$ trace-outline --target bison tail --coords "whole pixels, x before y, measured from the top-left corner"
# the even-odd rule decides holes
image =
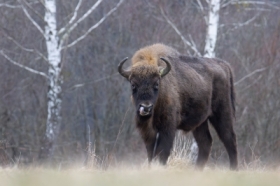
[[[235,92],[234,88],[233,75],[231,68],[229,69],[230,73],[230,96],[232,105],[233,113],[234,118],[235,116],[235,111],[236,113],[235,104]]]

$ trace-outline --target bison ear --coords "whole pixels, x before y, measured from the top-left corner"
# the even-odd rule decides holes
[[[128,79],[131,73],[131,71],[129,70],[124,70],[122,67],[124,63],[125,63],[128,58],[127,56],[126,58],[125,58],[119,63],[118,67],[118,71],[120,74],[121,75],[127,79]]]
[[[166,67],[165,68],[159,67],[159,72],[161,77],[163,77],[169,73],[171,69],[171,64],[168,62],[170,61],[168,61],[164,58],[161,57],[160,59],[164,61],[166,63]]]

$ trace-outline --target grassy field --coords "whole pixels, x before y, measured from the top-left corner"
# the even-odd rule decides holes
[[[202,171],[197,171],[190,169],[162,168],[163,167],[141,168],[126,168],[112,169],[106,171],[102,171],[89,169],[80,169],[82,168],[63,170],[51,170],[38,168],[32,169],[0,169],[0,186],[59,186],[105,186],[109,185],[118,186],[129,186],[133,185],[138,186],[148,185],[163,186],[184,185],[193,186],[270,186],[280,186],[280,172],[274,171],[246,171],[242,170],[237,172],[233,172],[228,170],[212,170],[210,169]]]

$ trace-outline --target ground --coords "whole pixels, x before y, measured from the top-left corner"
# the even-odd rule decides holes
[[[198,171],[191,168],[182,168],[164,167],[153,166],[149,168],[145,167],[135,167],[111,168],[108,170],[104,170],[81,168],[75,168],[64,170],[60,170],[36,168],[27,168],[23,169],[15,168],[0,169],[0,185],[7,186],[49,186],[47,185],[56,186],[104,186],[110,185],[117,186],[129,186],[133,185],[138,186],[158,185],[163,186],[179,185],[198,186],[268,186],[280,186],[280,171],[264,170],[250,170],[230,171],[226,169],[207,169],[203,171]]]

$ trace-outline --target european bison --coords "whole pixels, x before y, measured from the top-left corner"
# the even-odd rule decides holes
[[[126,70],[122,67],[127,58],[126,58],[119,64],[118,69],[119,73],[131,83],[132,97],[133,102],[136,108],[136,123],[146,147],[148,156],[149,164],[156,155],[162,164],[166,164],[171,151],[175,135],[176,129],[180,129],[186,132],[191,131],[198,145],[199,150],[196,165],[199,168],[203,168],[209,156],[212,143],[212,139],[208,126],[208,120],[213,125],[225,147],[229,156],[230,164],[230,169],[237,169],[238,164],[237,155],[236,137],[233,129],[233,125],[235,120],[235,111],[233,79],[230,65],[226,62],[219,59],[214,59],[199,57],[191,57],[182,55],[172,48],[162,44],[156,44],[142,48],[136,52],[132,58],[132,65],[130,69]]]

